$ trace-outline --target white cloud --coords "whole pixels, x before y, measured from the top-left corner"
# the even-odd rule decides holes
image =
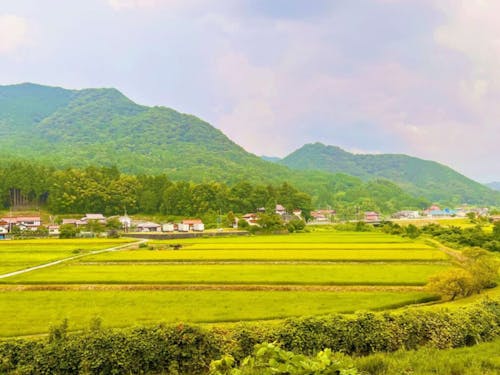
[[[207,0],[106,0],[109,5],[114,9],[118,11],[124,10],[143,9],[152,9],[160,7],[169,8],[167,9],[177,11],[180,10],[186,10],[193,9],[200,6],[204,5]]]
[[[26,41],[27,33],[27,23],[25,19],[14,15],[8,14],[0,14],[0,54],[8,54],[13,52],[21,45]]]

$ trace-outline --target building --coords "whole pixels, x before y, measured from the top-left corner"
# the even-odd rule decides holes
[[[131,228],[132,224],[132,221],[130,217],[126,215],[124,216],[120,216],[118,219],[121,224],[122,228],[126,231],[127,231]]]
[[[373,222],[380,221],[380,214],[376,212],[371,212],[365,212],[364,215],[364,220],[368,222]]]
[[[41,225],[41,220],[40,216],[21,216],[19,217],[7,217],[0,219],[0,226],[6,229],[10,232],[12,227],[16,226],[22,230],[29,230],[34,231],[38,230]]]
[[[1,240],[5,239],[8,233],[8,229],[4,228],[5,227],[0,226],[0,240]]]
[[[286,210],[285,207],[280,204],[277,204],[275,208],[275,213],[282,216],[286,214]]]
[[[167,223],[162,225],[162,231],[165,232],[174,232],[175,228],[175,225],[172,223]]]
[[[62,225],[73,225],[77,227],[79,227],[87,224],[87,222],[77,219],[67,218],[69,219],[63,219],[62,221]]]
[[[153,222],[145,222],[137,224],[137,230],[140,232],[160,232],[161,230],[161,225]]]
[[[414,211],[407,210],[403,211],[400,211],[392,215],[393,218],[398,219],[416,219],[420,217],[420,215],[418,211]]]
[[[253,225],[257,225],[257,222],[258,218],[257,214],[253,213],[248,213],[244,215],[243,215],[242,219],[248,222],[248,224]]]
[[[180,232],[189,232],[190,229],[188,224],[185,224],[181,223],[177,225],[177,230]]]
[[[181,224],[186,225],[188,226],[188,230],[196,230],[195,227],[198,228],[203,227],[203,231],[204,229],[204,225],[201,219],[186,219],[182,220]]]
[[[58,225],[50,225],[47,227],[49,236],[59,236],[60,232],[60,226]]]
[[[445,210],[433,210],[429,212],[429,216],[433,217],[431,218],[448,217],[454,216],[456,215],[456,211],[448,208],[443,209]]]
[[[96,221],[102,224],[106,224],[106,218],[101,214],[86,214],[85,217],[81,218],[80,220],[86,224],[90,221]]]

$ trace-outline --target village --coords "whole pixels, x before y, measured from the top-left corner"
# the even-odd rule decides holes
[[[158,223],[152,221],[136,220],[127,215],[106,217],[100,213],[88,213],[81,218],[62,218],[59,223],[51,222],[44,224],[40,215],[18,216],[9,215],[0,218],[0,239],[6,239],[12,234],[41,232],[37,236],[60,236],[62,227],[73,227],[80,237],[106,236],[104,229],[98,233],[88,226],[96,223],[106,229],[111,222],[118,224],[110,227],[128,233],[201,233],[205,231],[206,227],[205,223],[199,218],[188,218],[173,222]],[[447,219],[473,217],[480,217],[487,218],[494,222],[500,220],[500,215],[489,215],[489,208],[482,208],[460,207],[455,209],[443,208],[437,205],[432,205],[423,211],[409,210],[400,211],[388,216],[372,211],[362,212],[352,219],[346,220],[338,216],[336,210],[330,209],[319,209],[310,212],[307,219],[300,209],[296,209],[289,213],[281,203],[275,206],[274,214],[278,215],[285,224],[293,220],[299,220],[311,225],[318,225],[342,222],[353,222],[362,221],[366,223],[376,224],[381,222],[395,220],[412,220]],[[262,207],[253,212],[244,214],[239,217],[235,216],[233,220],[229,225],[230,229],[246,228],[253,226],[259,226],[259,220],[262,214],[266,213],[266,209]],[[219,227],[219,231],[224,230]]]

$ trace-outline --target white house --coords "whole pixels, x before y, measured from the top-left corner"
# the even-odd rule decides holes
[[[189,224],[185,224],[181,223],[179,224],[178,225],[178,231],[181,232],[189,232],[190,226],[189,228]]]
[[[139,223],[137,226],[137,230],[141,232],[157,232],[161,231],[161,225],[156,223],[150,222],[146,222],[142,223]]]
[[[205,228],[203,223],[196,223],[194,224],[193,225],[193,231],[202,232],[203,232]]]
[[[106,218],[101,214],[87,214],[80,220],[86,224],[90,221],[93,220],[93,221],[97,221],[102,224],[106,224]]]
[[[121,224],[122,228],[126,230],[127,230],[131,227],[132,223],[132,221],[130,217],[126,216],[120,216],[118,219]]]
[[[162,225],[162,231],[165,232],[174,232],[175,228],[174,224],[170,223],[167,223]]]
[[[60,233],[60,226],[58,225],[50,225],[46,228],[48,228],[49,237],[51,235],[58,236]]]

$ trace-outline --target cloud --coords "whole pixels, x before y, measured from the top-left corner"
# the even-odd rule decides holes
[[[0,54],[10,54],[26,41],[27,35],[27,23],[25,19],[14,15],[8,14],[0,14]]]
[[[166,8],[166,9],[178,11],[179,10],[192,10],[198,7],[203,6],[206,0],[106,0],[109,5],[115,10],[120,11],[124,10],[145,9]]]

